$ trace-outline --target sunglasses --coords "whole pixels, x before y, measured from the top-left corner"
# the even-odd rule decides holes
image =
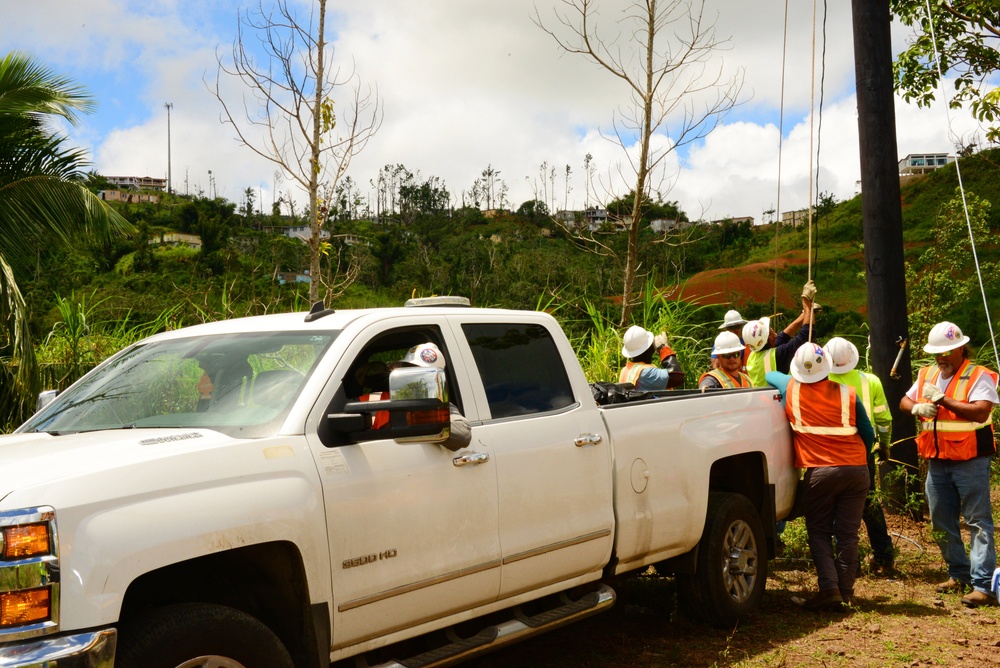
[[[717,355],[718,358],[725,359],[732,359],[741,357],[742,353],[737,352],[735,353],[729,353]]]

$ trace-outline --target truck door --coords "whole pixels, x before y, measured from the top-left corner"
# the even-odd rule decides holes
[[[402,444],[386,439],[326,448],[317,435],[313,446],[317,454],[324,493],[332,566],[334,648],[351,645],[496,601],[498,595],[501,559],[498,531],[498,498],[494,454],[482,437],[481,427],[473,425],[471,445],[455,453],[438,444]],[[340,386],[329,406],[334,413],[347,399],[356,400],[364,376],[357,371],[363,363],[399,360],[410,346],[429,341],[436,343],[449,361],[446,367],[452,402],[463,409],[456,391],[462,371],[454,366],[439,328],[420,321],[400,327],[408,319],[397,319],[368,328],[344,354],[346,372],[332,381]]]
[[[460,327],[467,349],[462,352],[472,357],[480,382],[473,378],[473,387],[484,394],[476,399],[489,408],[483,428],[496,456],[500,505],[499,527],[503,558],[501,599],[576,578],[582,581],[597,579],[609,557],[613,539],[612,483],[610,446],[602,419],[591,397],[576,397],[562,358],[573,353],[562,334],[554,339],[543,318],[537,323],[514,324],[490,322],[487,316],[463,316]]]

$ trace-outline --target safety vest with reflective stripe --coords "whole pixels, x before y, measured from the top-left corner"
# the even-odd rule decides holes
[[[701,376],[699,380],[699,387],[704,379],[709,376],[713,377],[719,382],[723,389],[748,388],[752,387],[752,383],[747,375],[741,372],[737,372],[737,377],[735,378],[721,369],[712,369]]]
[[[942,459],[963,461],[977,457],[977,431],[981,429],[989,429],[992,436],[991,411],[989,416],[985,422],[978,423],[962,419],[943,405],[939,405],[936,418],[920,418],[920,432],[917,436],[918,454],[927,459]],[[997,384],[997,374],[986,368],[964,360],[962,365],[951,379],[945,391],[946,396],[958,401],[967,402],[970,391],[983,374],[988,374],[994,384]],[[920,368],[917,379],[918,393],[925,383],[936,384],[941,371],[936,365]],[[929,401],[920,396],[917,403],[925,403]]]
[[[881,381],[875,376],[855,369],[842,374],[830,373],[828,377],[831,381],[851,386],[859,394],[868,417],[880,438],[884,430],[884,439],[888,443],[892,420],[891,413],[882,388]],[[877,438],[875,445],[879,442]]]
[[[813,383],[800,383],[793,378],[789,380],[786,391],[785,411],[791,425],[796,456],[795,466],[802,468],[810,468],[830,466],[862,466],[867,464],[867,452],[863,441],[858,434],[856,424],[856,393],[853,387],[824,380]]]
[[[650,368],[657,368],[653,365],[648,363],[630,361],[620,370],[619,383],[631,383],[636,386],[640,375],[643,369]]]
[[[746,368],[753,387],[762,387],[767,385],[765,378],[766,373],[777,370],[776,350],[772,348],[760,351],[751,352],[746,361]]]

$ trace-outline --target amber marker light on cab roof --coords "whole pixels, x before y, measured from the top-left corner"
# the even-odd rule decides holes
[[[35,589],[0,593],[0,628],[28,624],[48,620],[51,615],[51,593],[48,587]]]
[[[2,557],[6,560],[37,556],[43,556],[50,553],[50,544],[49,526],[46,522],[36,524],[16,525],[2,528]]]

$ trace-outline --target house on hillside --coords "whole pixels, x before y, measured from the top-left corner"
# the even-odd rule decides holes
[[[797,227],[808,222],[810,213],[810,209],[802,209],[783,212],[781,215],[781,220],[782,224]],[[815,209],[811,209],[814,216],[815,214]]]
[[[311,278],[308,270],[301,272],[276,272],[275,277],[279,284],[294,283],[305,283],[307,284],[311,282]]]
[[[106,176],[105,179],[111,184],[119,187],[123,189],[134,190],[150,190],[162,192],[166,191],[166,187],[167,183],[166,179],[146,176],[141,177],[135,176]]]
[[[98,191],[98,197],[102,200],[112,202],[137,203],[159,203],[161,197],[156,194],[131,191],[111,190]]]
[[[657,234],[666,234],[679,232],[692,227],[695,223],[688,221],[683,221],[675,219],[655,219],[650,222],[650,229]]]
[[[199,235],[174,232],[169,232],[160,234],[159,239],[151,239],[148,243],[153,244],[165,245],[177,247],[185,247],[197,250],[201,250],[202,242]]]
[[[955,156],[948,155],[947,153],[932,153],[928,154],[910,154],[900,160],[898,164],[900,176],[904,176],[920,174],[927,174],[955,161]]]
[[[301,225],[299,226],[273,228],[274,231],[292,239],[297,239],[304,243],[308,243],[312,233],[309,225]],[[328,241],[331,235],[329,231],[321,229],[319,235],[321,241]]]

